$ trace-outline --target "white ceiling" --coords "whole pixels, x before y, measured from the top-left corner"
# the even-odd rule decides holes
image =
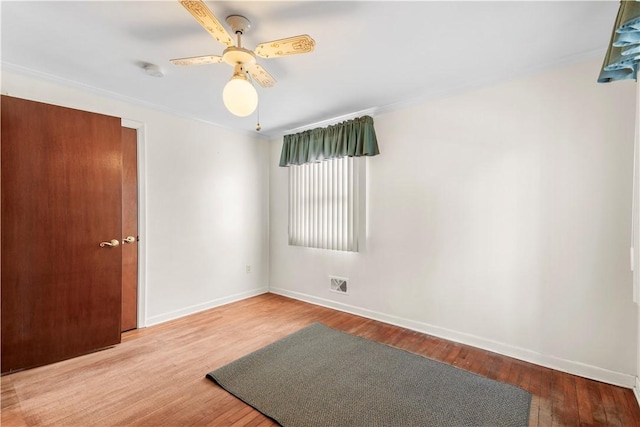
[[[259,88],[261,135],[273,135],[356,113],[375,113],[411,103],[443,96],[563,64],[604,55],[619,4],[618,0],[602,1],[473,2],[449,1],[351,1],[205,2],[222,23],[229,14],[245,15],[254,25],[242,41],[251,50],[257,43],[307,33],[317,42],[314,53],[258,60],[279,82],[272,89]],[[237,119],[222,104],[222,90],[233,71],[227,64],[180,67],[169,64],[168,59],[222,53],[223,49],[177,1],[1,1],[1,57],[4,70],[35,75],[78,84],[113,96],[241,131],[254,132],[256,115]],[[166,74],[162,79],[146,75],[140,66],[145,63],[158,64]],[[594,69],[594,83],[599,70]]]

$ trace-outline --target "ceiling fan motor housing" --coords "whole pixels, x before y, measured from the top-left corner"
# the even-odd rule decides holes
[[[256,61],[255,54],[249,50],[239,47],[230,47],[225,49],[222,56],[223,61],[233,66],[237,64],[243,64],[247,66],[254,64]]]

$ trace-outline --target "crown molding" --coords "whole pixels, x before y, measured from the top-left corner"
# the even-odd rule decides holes
[[[221,128],[235,133],[253,137],[263,140],[267,140],[271,137],[267,134],[260,134],[256,132],[235,129],[226,125],[208,120],[173,109],[136,98],[124,95],[116,92],[110,91],[51,74],[29,68],[8,62],[2,61],[0,64],[2,71],[14,72],[13,73],[38,79],[70,88],[79,90],[103,97],[133,105],[161,112],[185,119],[196,121]]]
[[[484,79],[468,80],[458,85],[441,90],[437,90],[404,100],[389,104],[376,106],[354,112],[316,121],[310,124],[283,130],[273,130],[273,138],[280,138],[286,134],[297,133],[314,128],[328,126],[364,115],[373,116],[405,109],[435,100],[448,98],[463,93],[488,87],[562,67],[601,58],[606,50],[606,46],[600,49],[596,49],[565,57],[557,60],[534,66],[509,76],[499,75],[491,79]]]
[[[436,90],[414,97],[393,103],[375,106],[340,115],[313,121],[311,123],[290,128],[283,126],[261,132],[240,130],[176,110],[142,100],[67,79],[7,62],[1,62],[2,69],[9,71],[92,93],[101,96],[146,108],[159,111],[179,117],[204,123],[237,133],[263,140],[280,139],[283,135],[301,132],[309,129],[331,125],[365,115],[373,116],[409,108],[431,101],[451,97],[462,93],[487,87],[525,77],[542,72],[599,58],[606,52],[606,47],[600,48],[561,58],[557,60],[534,66],[510,75],[498,75],[489,79],[468,80],[458,85],[441,90]]]

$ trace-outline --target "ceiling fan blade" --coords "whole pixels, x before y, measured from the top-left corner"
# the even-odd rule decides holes
[[[229,47],[233,46],[233,40],[218,20],[201,0],[179,0],[180,2],[207,31],[221,43]]]
[[[248,70],[252,77],[256,81],[263,87],[271,87],[275,85],[276,81],[263,67],[256,63],[255,63],[249,67]]]
[[[202,56],[185,58],[171,59],[170,62],[175,65],[187,66],[190,65],[202,65],[207,64],[218,63],[222,62],[222,57],[218,55],[209,55],[205,56]]]
[[[315,42],[309,35],[299,35],[293,37],[262,43],[257,46],[254,52],[257,55],[264,58],[268,58],[289,55],[305,53],[313,51],[315,46]]]

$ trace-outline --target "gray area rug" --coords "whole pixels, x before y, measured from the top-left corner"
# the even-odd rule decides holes
[[[263,348],[209,373],[206,377],[217,383],[226,390],[282,425],[294,427],[315,426],[349,427],[364,426],[527,426],[531,395],[520,388],[499,382],[399,349],[331,329],[319,323],[315,323]]]

